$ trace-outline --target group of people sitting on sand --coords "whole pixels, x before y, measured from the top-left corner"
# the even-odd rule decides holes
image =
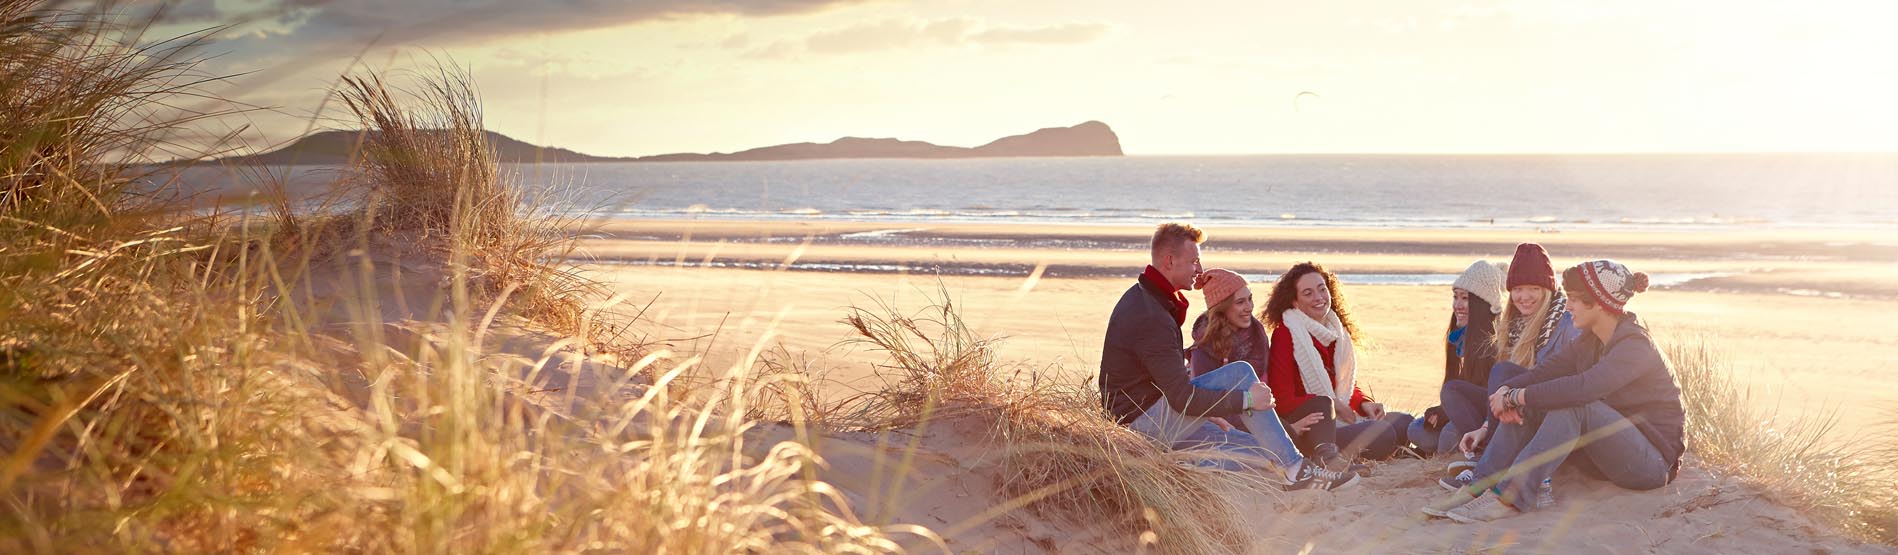
[[[1106,331],[1099,382],[1104,408],[1120,423],[1174,450],[1206,449],[1202,464],[1247,472],[1265,472],[1288,489],[1339,490],[1355,486],[1370,469],[1363,463],[1403,455],[1449,460],[1441,485],[1452,494],[1422,509],[1425,514],[1468,523],[1494,520],[1554,505],[1552,475],[1566,462],[1582,463],[1622,488],[1657,489],[1675,478],[1684,449],[1684,416],[1677,384],[1644,325],[1625,306],[1648,286],[1648,277],[1611,260],[1590,261],[1556,272],[1543,246],[1520,244],[1508,266],[1477,260],[1454,281],[1439,405],[1416,416],[1391,410],[1363,393],[1354,343],[1359,336],[1337,276],[1313,261],[1296,264],[1276,280],[1260,312],[1246,278],[1226,269],[1202,270],[1199,246],[1205,234],[1188,224],[1160,225],[1151,239],[1151,263],[1116,304]],[[1187,348],[1180,329],[1189,321],[1189,289],[1201,290],[1207,308],[1192,320],[1192,346]]]

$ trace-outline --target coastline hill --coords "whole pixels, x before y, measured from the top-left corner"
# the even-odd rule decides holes
[[[797,143],[758,148],[730,153],[695,154],[691,153],[670,154],[642,157],[638,161],[742,161],[844,158],[964,158],[999,157],[1111,156],[1123,156],[1117,135],[1107,124],[1097,121],[1089,121],[1070,127],[1045,128],[1030,133],[1005,137],[974,148],[935,145],[927,142],[882,138],[845,137],[829,143]]]
[[[926,142],[883,138],[844,137],[828,143],[796,143],[763,147],[728,153],[677,153],[638,157],[607,157],[590,155],[562,148],[538,146],[491,131],[485,132],[501,163],[673,162],[678,161],[768,161],[857,158],[918,158],[925,159],[1014,157],[1124,156],[1118,137],[1106,123],[1089,121],[1074,126],[1046,128],[1029,133],[1004,137],[977,147],[942,146]],[[231,156],[202,162],[208,164],[313,165],[334,165],[347,163],[361,146],[362,131],[331,130],[314,133],[281,148],[258,154]]]

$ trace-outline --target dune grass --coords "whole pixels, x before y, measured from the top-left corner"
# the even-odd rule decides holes
[[[188,216],[184,206],[141,194],[124,163],[163,143],[166,131],[197,115],[161,110],[167,95],[197,95],[191,50],[123,39],[148,23],[109,9],[73,12],[66,4],[26,2],[0,6],[0,171],[0,459],[0,553],[203,552],[541,553],[558,552],[711,553],[891,553],[905,551],[896,537],[934,538],[926,528],[864,525],[832,487],[805,477],[820,460],[804,443],[754,441],[745,402],[757,392],[734,388],[711,393],[709,405],[680,403],[667,390],[628,383],[643,371],[668,381],[698,363],[688,354],[653,352],[615,362],[581,342],[557,342],[525,357],[490,351],[499,327],[587,329],[603,306],[586,298],[591,285],[560,267],[551,223],[524,205],[478,138],[481,113],[471,85],[448,74],[421,83],[435,96],[397,97],[372,77],[351,80],[342,93],[375,129],[357,175],[367,197],[346,225],[282,208],[277,225]],[[384,255],[411,257],[441,269],[427,325],[433,332],[409,344],[386,341]],[[555,371],[598,377],[592,391],[535,392],[536,376]],[[353,295],[325,298],[310,286],[325,279],[354,283]]]
[[[993,464],[1001,477],[996,496],[1004,503],[979,519],[993,518],[1022,507],[1078,529],[1105,530],[1144,551],[1164,553],[1247,553],[1255,541],[1239,520],[1240,511],[1221,492],[1238,491],[1275,491],[1261,476],[1192,468],[1190,454],[1172,453],[1118,424],[1101,408],[1099,393],[1092,385],[1050,378],[1039,370],[1001,362],[997,350],[1004,338],[980,335],[963,320],[948,290],[939,286],[928,305],[911,311],[879,300],[848,308],[843,323],[857,333],[851,341],[888,356],[876,374],[884,380],[882,388],[834,402],[820,412],[835,417],[818,423],[831,429],[906,430],[921,433],[931,426],[971,418],[987,426],[986,444],[1000,446],[997,456],[983,464]]]
[[[963,322],[947,295],[916,313],[883,304],[850,310],[845,319],[865,344],[889,354],[885,388],[840,400],[821,396],[822,373],[788,355],[749,357],[730,368],[700,369],[697,356],[625,344],[618,328],[603,325],[597,287],[561,265],[565,223],[536,209],[483,141],[479,96],[463,73],[426,74],[406,93],[373,74],[352,76],[338,93],[363,129],[363,153],[350,175],[360,210],[340,215],[299,214],[284,201],[271,224],[194,217],[137,187],[129,161],[169,148],[168,134],[205,113],[166,109],[168,98],[197,97],[193,36],[167,42],[136,39],[142,23],[107,11],[72,11],[44,1],[0,5],[0,467],[0,553],[208,552],[545,553],[894,553],[942,544],[927,527],[867,523],[838,490],[811,476],[823,461],[810,442],[758,440],[758,418],[784,418],[804,428],[918,430],[946,418],[979,419],[1003,449],[994,460],[1006,502],[983,519],[1023,507],[1080,527],[1103,526],[1147,549],[1173,553],[1238,553],[1254,546],[1221,491],[1255,484],[1238,475],[1196,469],[1107,418],[1091,385],[1057,381],[998,360],[998,338],[980,336]],[[1898,525],[1890,435],[1843,448],[1816,441],[1830,423],[1773,428],[1723,376],[1713,348],[1701,343],[1672,352],[1689,403],[1691,448],[1702,461],[1736,472],[1861,538],[1891,543]],[[408,344],[388,339],[386,269],[417,261],[433,269],[425,336]],[[532,353],[502,352],[497,339],[511,326],[579,336]],[[343,297],[322,298],[310,285],[325,279],[351,284]],[[703,370],[713,374],[685,399],[673,384]],[[546,376],[589,377],[586,392],[572,378],[551,393]],[[754,361],[764,361],[769,375],[753,378]]]
[[[1686,432],[1689,454],[1712,469],[1731,473],[1759,486],[1778,501],[1801,510],[1819,522],[1838,528],[1857,540],[1898,545],[1898,436],[1898,424],[1856,425],[1849,431],[1840,429],[1837,414],[1797,418],[1784,418],[1758,410],[1751,390],[1732,381],[1731,363],[1722,356],[1719,346],[1703,337],[1691,337],[1669,344],[1666,349],[1682,391],[1687,420]]]

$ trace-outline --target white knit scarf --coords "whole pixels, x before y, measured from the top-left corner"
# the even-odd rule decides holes
[[[1334,402],[1349,403],[1351,394],[1355,389],[1355,358],[1351,339],[1335,312],[1327,310],[1323,326],[1296,308],[1285,310],[1280,321],[1289,330],[1302,381],[1307,393],[1331,398]],[[1313,343],[1314,338],[1321,342],[1335,345],[1333,361],[1336,372],[1335,384],[1327,370],[1322,357]]]

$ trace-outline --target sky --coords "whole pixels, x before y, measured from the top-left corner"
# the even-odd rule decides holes
[[[1163,3],[1142,1],[614,0],[189,0],[172,6],[163,29],[176,31],[238,21],[207,47],[207,71],[244,74],[223,84],[219,94],[267,108],[235,123],[252,143],[286,142],[311,127],[346,127],[324,94],[344,72],[384,71],[401,84],[407,71],[443,60],[469,69],[482,93],[487,127],[523,140],[600,155],[718,152],[847,136],[892,137],[971,147],[1003,136],[1094,120],[1109,123],[1130,155],[1289,153],[1442,153],[1898,151],[1898,75],[1888,57],[1898,50],[1898,2],[1741,2],[1515,0],[1273,1]]]

